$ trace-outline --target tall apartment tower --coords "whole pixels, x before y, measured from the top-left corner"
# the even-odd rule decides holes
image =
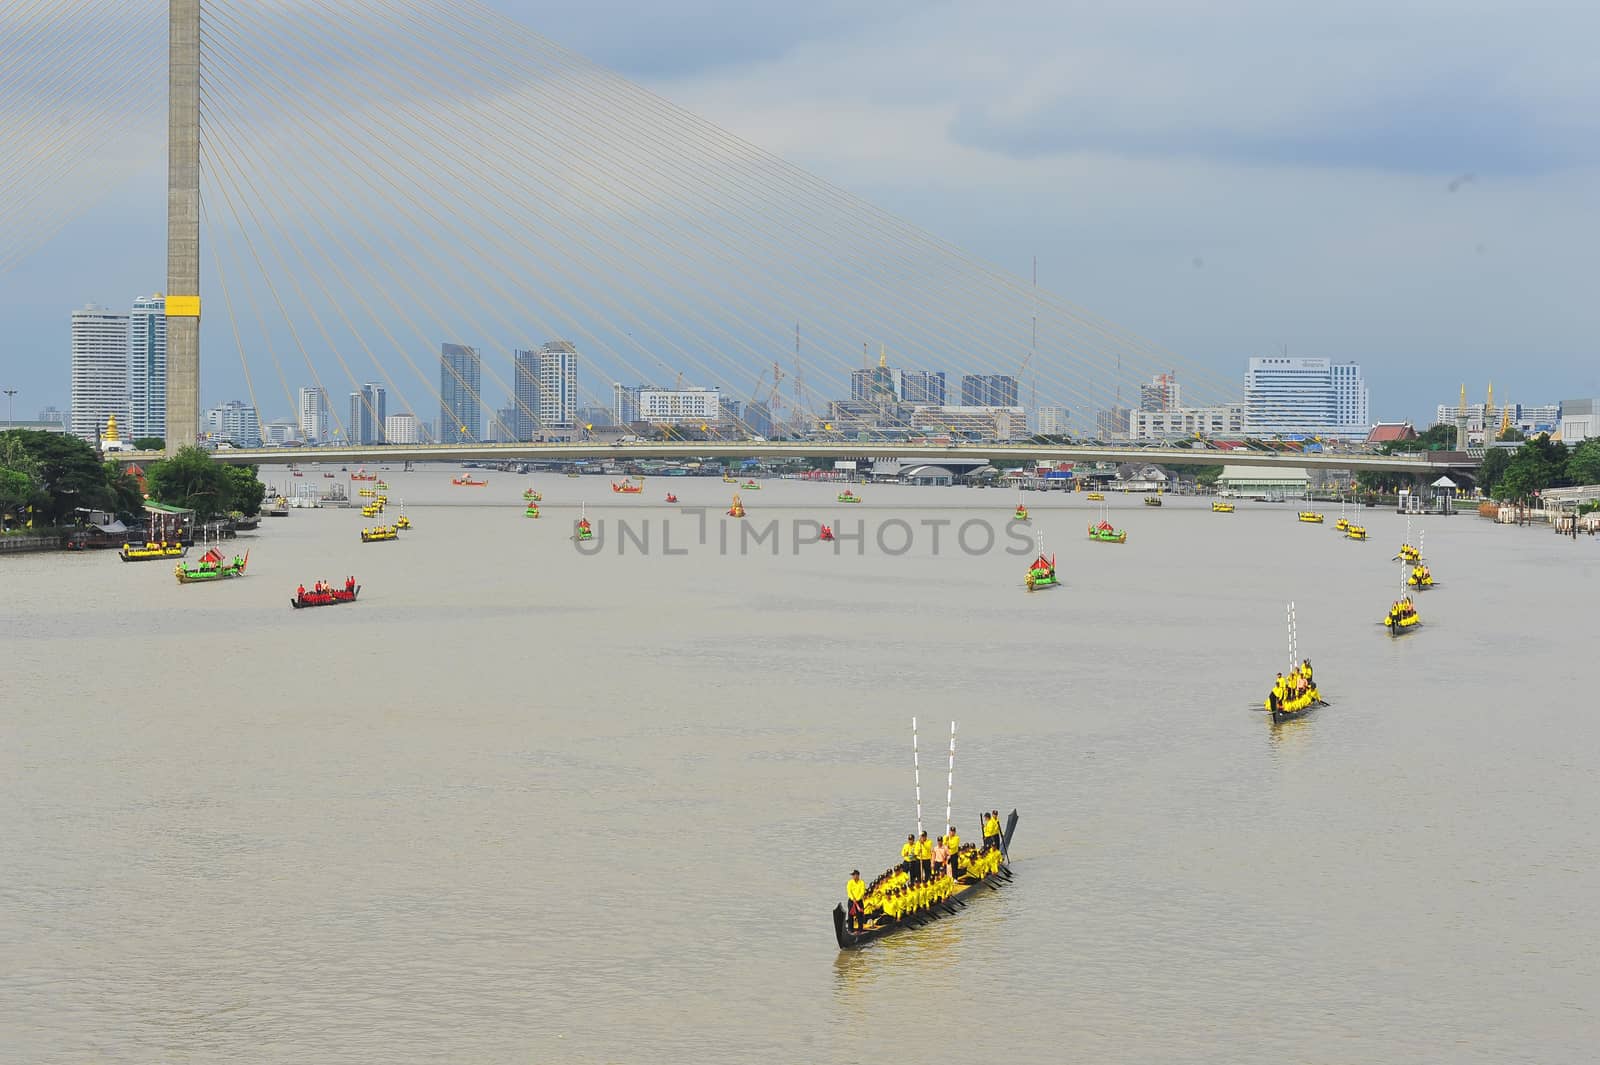
[[[128,360],[129,316],[90,304],[71,315],[71,433],[97,447],[108,418],[114,414],[123,425],[128,424]]]
[[[512,404],[513,418],[509,425],[515,441],[522,442],[532,441],[538,433],[540,408],[540,354],[531,350],[518,350],[513,352],[513,391]]]
[[[131,441],[144,437],[165,438],[167,427],[167,325],[164,296],[158,295],[136,299],[133,304],[128,327],[128,371],[129,414],[125,436]]]
[[[441,397],[440,417],[435,436],[438,443],[478,442],[482,440],[481,357],[478,349],[454,343],[443,343],[441,349],[439,393]]]
[[[386,391],[383,386],[373,383],[364,383],[359,391],[349,394],[349,420],[346,426],[347,437],[350,443],[361,445],[383,443],[386,419]]]
[[[576,427],[578,402],[577,373],[578,354],[574,344],[565,340],[555,340],[542,345],[539,354],[539,373],[538,377],[540,394],[539,414],[542,425],[550,429],[571,429]]]
[[[298,421],[302,438],[309,443],[320,443],[326,441],[331,433],[331,413],[326,390],[319,387],[302,387],[298,393]]]

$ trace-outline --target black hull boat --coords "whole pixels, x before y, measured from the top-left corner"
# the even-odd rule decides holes
[[[301,609],[336,605],[355,602],[361,590],[361,585],[356,585],[353,590],[348,592],[341,588],[329,593],[307,593],[305,598],[292,598],[290,602],[293,609]]]
[[[874,913],[859,932],[848,928],[848,917],[843,904],[836,905],[832,916],[838,944],[841,949],[852,949],[904,929],[915,928],[957,912],[978,896],[996,890],[1013,879],[1012,873],[1002,859],[996,872],[977,880],[958,880],[956,893],[924,910],[901,918],[892,918],[881,912]],[[1009,846],[1019,818],[1018,812],[1014,809],[1006,820],[1001,837],[1000,849],[1003,856],[1009,854]]]

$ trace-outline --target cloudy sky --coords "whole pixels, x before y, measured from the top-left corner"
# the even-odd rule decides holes
[[[1600,226],[1599,74],[1591,56],[1600,11],[1569,4],[1351,0],[1335,5],[1226,0],[1208,5],[1149,0],[1113,5],[1066,2],[749,4],[723,0],[593,0],[578,6],[539,0],[492,0],[495,8],[742,136],[1023,277],[1036,255],[1042,287],[1234,379],[1249,355],[1288,352],[1361,361],[1373,390],[1373,417],[1426,419],[1465,382],[1475,399],[1493,379],[1497,399],[1533,403],[1600,394],[1592,252]],[[129,181],[6,277],[0,302],[9,324],[0,357],[0,386],[19,388],[18,416],[67,401],[67,314],[88,300],[119,306],[162,281],[160,167]],[[233,397],[237,379],[208,367],[204,403]]]

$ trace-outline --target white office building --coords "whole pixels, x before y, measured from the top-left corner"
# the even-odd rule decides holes
[[[538,414],[541,425],[547,429],[570,430],[576,426],[578,405],[577,370],[578,353],[571,341],[557,340],[542,345],[539,354],[539,395]]]
[[[693,388],[689,389],[641,389],[638,393],[638,420],[654,423],[698,425],[715,421],[721,416],[721,396],[717,389]]]
[[[298,393],[298,422],[302,439],[311,444],[323,443],[330,439],[332,430],[330,408],[326,390],[319,387],[301,387]]]
[[[912,410],[911,428],[924,431],[974,437],[985,440],[1004,441],[1023,438],[1027,435],[1027,422],[1024,408],[1020,406],[946,405],[942,406],[917,406]]]
[[[164,439],[166,434],[167,323],[164,296],[158,295],[136,299],[133,303],[128,332],[128,370],[129,416],[125,434],[130,441],[148,437]]]
[[[422,426],[416,417],[407,411],[388,416],[385,420],[385,438],[389,444],[419,444],[423,442]]]
[[[1573,399],[1563,401],[1560,405],[1560,431],[1561,439],[1570,446],[1600,436],[1600,399]]]
[[[94,446],[98,445],[109,417],[115,415],[122,426],[128,425],[128,356],[129,316],[90,304],[71,315],[71,409],[70,432]]]
[[[226,442],[238,447],[258,447],[262,445],[261,422],[256,408],[235,399],[208,411],[205,417],[206,430],[214,442]]]
[[[1364,438],[1368,430],[1368,391],[1357,363],[1334,363],[1326,358],[1273,357],[1249,359],[1245,383],[1245,433],[1257,437],[1324,436]]]
[[[296,421],[284,419],[267,423],[264,427],[264,441],[267,446],[287,446],[297,443],[299,439],[298,425]]]
[[[1190,439],[1197,435],[1212,438],[1241,436],[1245,434],[1246,412],[1243,403],[1223,406],[1150,411],[1141,410],[1131,411],[1129,415],[1129,437],[1136,441]]]
[[[1060,435],[1068,432],[1069,411],[1065,407],[1055,406],[1041,406],[1037,408],[1037,432],[1042,435]]]

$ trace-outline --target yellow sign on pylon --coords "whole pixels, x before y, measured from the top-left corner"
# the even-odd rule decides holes
[[[182,317],[192,317],[197,318],[201,316],[201,300],[198,295],[186,296],[168,295],[165,299],[165,313],[167,318]]]

